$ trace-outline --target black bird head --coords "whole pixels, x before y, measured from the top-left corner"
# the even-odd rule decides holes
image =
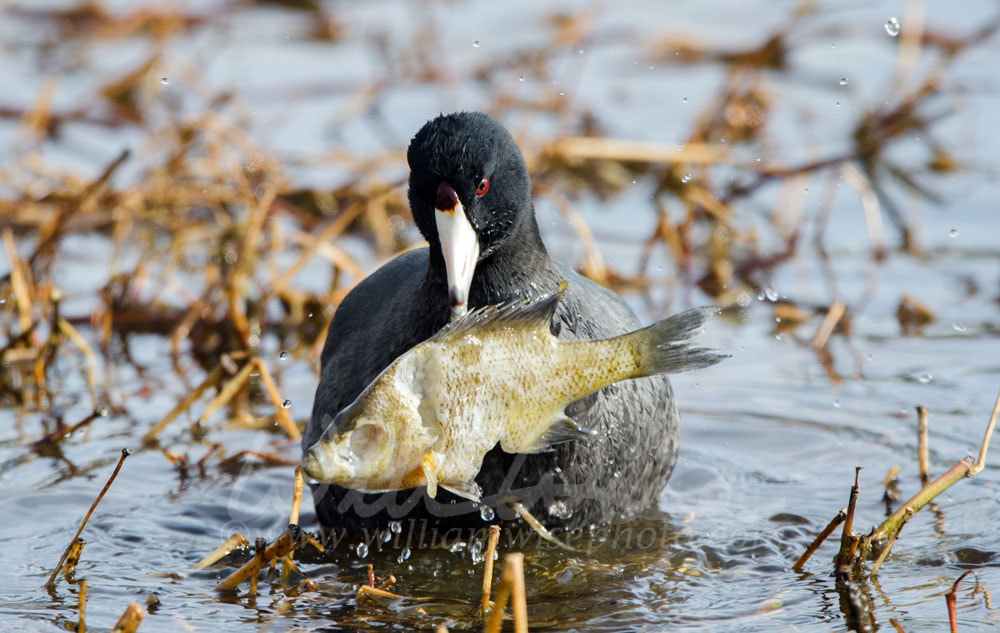
[[[465,311],[476,265],[494,256],[525,230],[538,234],[530,194],[530,180],[522,154],[508,131],[488,115],[476,112],[463,112],[438,116],[424,125],[413,138],[406,156],[410,167],[409,200],[414,221],[430,245],[432,265],[444,265],[453,313],[459,314]]]

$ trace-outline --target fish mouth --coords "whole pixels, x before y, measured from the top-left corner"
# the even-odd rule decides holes
[[[478,237],[453,187],[443,181],[438,188],[435,205],[435,221],[447,274],[448,292],[452,315],[456,318],[467,311],[468,295],[480,250]]]
[[[305,475],[318,482],[337,484],[352,479],[354,475],[353,470],[348,463],[337,454],[337,446],[322,442],[317,442],[307,452],[302,459],[302,468]]]

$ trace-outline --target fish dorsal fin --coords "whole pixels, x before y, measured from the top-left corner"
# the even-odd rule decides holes
[[[471,312],[449,323],[436,334],[432,339],[461,336],[478,329],[506,324],[522,324],[529,327],[533,326],[540,330],[548,331],[554,313],[566,290],[567,282],[563,280],[555,293],[534,302],[516,300],[505,304],[487,306]]]

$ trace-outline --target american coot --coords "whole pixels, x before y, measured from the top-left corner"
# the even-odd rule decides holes
[[[321,357],[322,370],[311,419],[303,438],[304,451],[315,443],[334,419],[393,360],[446,325],[455,312],[518,300],[536,300],[554,293],[564,279],[569,283],[550,328],[559,339],[606,338],[640,328],[637,317],[620,297],[550,258],[541,240],[530,195],[530,181],[522,154],[508,131],[485,113],[465,112],[440,116],[422,126],[408,147],[409,200],[414,221],[430,246],[397,257],[357,285],[337,308]],[[573,527],[604,522],[646,508],[656,500],[676,462],[679,418],[668,379],[661,375],[615,384],[568,406],[565,413],[596,433],[591,437],[559,444],[550,452],[509,455],[496,446],[487,454],[476,480],[483,491],[483,502],[496,504],[495,518],[471,502],[441,490],[432,500],[423,488],[374,494],[319,483],[312,489],[318,516],[324,525],[352,530],[385,528],[391,521],[425,520],[434,527],[466,527],[516,518],[503,501],[518,500],[546,525]]]

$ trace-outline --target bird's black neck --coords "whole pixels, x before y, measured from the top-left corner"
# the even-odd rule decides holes
[[[470,295],[470,303],[474,307],[508,302],[517,299],[534,298],[553,293],[559,281],[552,262],[541,239],[534,213],[526,213],[517,231],[509,236],[487,257],[478,262]]]

